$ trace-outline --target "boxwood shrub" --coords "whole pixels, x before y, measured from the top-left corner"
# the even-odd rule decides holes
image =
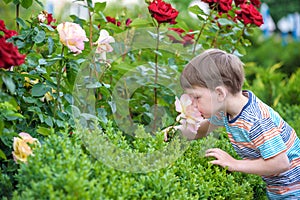
[[[136,173],[120,171],[106,165],[92,156],[80,138],[81,133],[75,132],[71,137],[68,133],[51,135],[44,140],[40,148],[35,149],[34,156],[30,156],[27,164],[22,164],[19,169],[16,177],[18,181],[17,188],[13,195],[13,199],[100,199],[194,199],[266,199],[265,192],[265,186],[261,178],[257,176],[234,172],[230,172],[218,166],[211,165],[208,161],[212,159],[203,157],[204,150],[210,147],[218,147],[228,151],[232,156],[237,156],[229,143],[223,130],[216,136],[212,136],[196,141],[192,141],[187,149],[175,162],[164,168],[146,173]],[[107,136],[112,142],[129,151],[138,151],[138,145],[143,146],[143,152],[145,144],[157,150],[167,145],[161,145],[162,141],[161,134],[141,140],[128,140],[124,136],[122,140],[115,135],[121,132],[106,131]]]

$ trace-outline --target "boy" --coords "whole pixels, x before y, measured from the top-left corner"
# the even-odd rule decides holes
[[[231,143],[235,150],[243,160],[237,160],[221,149],[215,148],[206,150],[206,156],[211,156],[217,158],[210,163],[224,167],[228,167],[228,171],[235,171],[260,175],[267,184],[267,194],[270,199],[300,199],[300,141],[295,132],[275,111],[260,100],[250,91],[246,91],[242,90],[244,79],[243,63],[236,56],[217,49],[209,49],[194,58],[190,62],[184,69],[181,75],[181,85],[185,92],[194,98],[195,105],[202,114],[205,119],[202,121],[197,133],[193,139],[197,139],[205,136],[219,126],[225,126]]]

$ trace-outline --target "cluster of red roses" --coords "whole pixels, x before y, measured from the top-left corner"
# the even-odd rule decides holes
[[[13,30],[9,30],[7,29],[3,20],[0,20],[0,32],[3,32],[2,34],[0,33],[0,68],[8,69],[12,67],[13,66],[17,66],[23,64],[26,56],[19,53],[18,48],[11,43],[6,41],[8,39],[15,35],[17,35],[17,32]]]
[[[236,16],[235,15],[234,21],[237,19],[244,23],[245,25],[250,24],[254,24],[257,26],[259,26],[263,24],[263,20],[262,16],[258,10],[257,9],[260,5],[260,0],[250,0],[250,2],[247,0],[201,0],[203,2],[208,3],[210,8],[214,10],[216,10],[221,14],[226,13],[230,10],[232,10],[233,2],[234,1],[235,5],[237,9],[235,12]]]
[[[250,2],[247,0],[201,0],[201,1],[209,4],[210,9],[218,11],[219,14],[228,13],[228,11],[233,9],[233,1],[234,1],[236,8],[235,12],[236,16],[232,20],[234,21],[239,20],[245,24],[245,25],[250,24],[254,24],[257,26],[263,25],[263,19],[261,13],[257,9],[260,5],[260,0],[250,0]],[[149,3],[148,9],[151,15],[159,24],[164,23],[176,24],[175,20],[179,13],[178,11],[171,6],[171,4],[167,3],[162,0],[154,0]],[[175,31],[181,38],[182,40],[175,39],[172,35],[167,35],[173,43],[181,43],[185,46],[193,43],[194,35],[187,33],[181,28],[169,28],[169,30]],[[232,18],[231,15],[227,17]]]

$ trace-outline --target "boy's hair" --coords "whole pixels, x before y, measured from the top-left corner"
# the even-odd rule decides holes
[[[183,89],[190,89],[196,86],[203,87],[213,90],[218,86],[224,85],[233,95],[241,91],[244,81],[244,72],[243,65],[244,65],[238,57],[234,55],[218,49],[208,49],[203,52],[191,60],[184,69],[181,75],[180,81]]]

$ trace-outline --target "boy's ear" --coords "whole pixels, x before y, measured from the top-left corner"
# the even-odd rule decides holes
[[[218,86],[215,88],[215,92],[217,96],[217,100],[221,102],[224,101],[227,95],[227,89],[223,86]]]

